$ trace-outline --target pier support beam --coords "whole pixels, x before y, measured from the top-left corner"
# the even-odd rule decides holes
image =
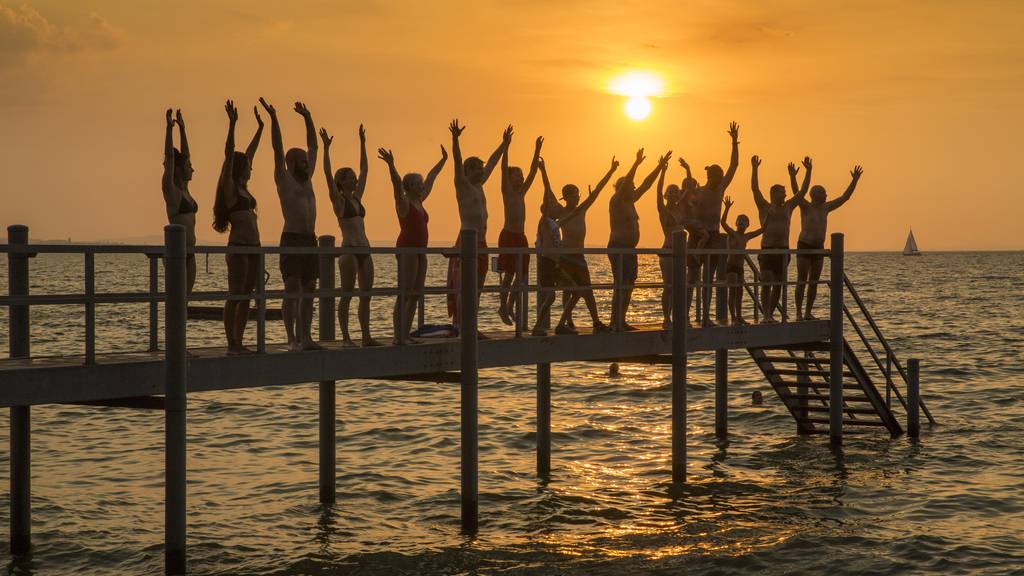
[[[715,369],[715,429],[717,438],[724,439],[728,437],[728,349],[720,349],[716,350]]]
[[[908,374],[907,383],[907,435],[911,438],[918,438],[920,433],[920,400],[919,377],[919,359],[913,358],[908,360],[907,369]]]
[[[683,231],[675,231],[672,238],[673,260],[672,272],[673,294],[672,352],[672,450],[671,469],[673,482],[683,482],[686,478],[686,454],[687,396],[686,386],[687,380],[687,361],[686,340],[687,336],[686,289],[687,284],[686,269],[686,237]]]
[[[479,522],[478,465],[478,337],[477,314],[478,310],[477,265],[477,231],[463,229],[460,233],[460,260],[461,288],[458,305],[460,345],[461,415],[461,516],[463,531],[468,534],[477,534]]]
[[[537,463],[537,477],[544,479],[549,479],[551,470],[551,363],[541,363],[536,366],[537,383],[536,398],[536,437]]]
[[[320,381],[319,386],[319,497],[321,503],[332,503],[336,501],[336,381]],[[335,300],[333,296],[324,295],[319,298],[319,341],[335,340]],[[333,255],[319,255],[320,275],[320,290],[331,290],[335,289],[335,259]],[[319,236],[319,247],[334,247],[336,238],[329,235]]]
[[[830,291],[830,365],[829,426],[830,442],[834,445],[841,445],[843,440],[843,395],[844,343],[843,329],[844,315],[843,307],[844,303],[844,236],[840,233],[832,233],[831,238]]]
[[[165,573],[177,575],[186,573],[186,399],[187,383],[186,333],[187,297],[186,243],[185,228],[180,225],[167,225],[165,229],[165,450]]]
[[[10,505],[11,516],[10,545],[12,555],[23,555],[29,552],[31,545],[31,412],[30,406],[15,406],[10,409]],[[9,354],[11,358],[30,357],[30,324],[29,305],[12,305],[9,309]],[[29,292],[29,254],[9,253],[8,258],[8,295],[13,296],[27,296]],[[28,227],[21,225],[12,225],[7,228],[9,245],[28,245]]]

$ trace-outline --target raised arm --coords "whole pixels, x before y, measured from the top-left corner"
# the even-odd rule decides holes
[[[758,170],[762,160],[755,154],[751,159],[752,168],[751,185],[755,203],[759,211],[759,212],[768,209],[769,203],[764,197],[759,188],[758,179]]]
[[[294,108],[295,111],[303,117],[305,123],[307,140],[307,151],[308,163],[310,167],[315,166],[318,152],[318,142],[317,133],[310,112],[304,103],[300,102],[296,102]]]
[[[851,197],[863,172],[862,166],[858,165],[851,171],[851,182],[843,194],[835,200],[830,201],[826,204],[829,211],[837,209],[848,201]]]
[[[428,173],[424,182],[424,187],[421,199],[422,202],[424,200],[429,196],[437,176],[439,175],[445,164],[448,157],[448,153],[442,144],[441,149],[441,158]],[[392,175],[397,177],[397,171]]]
[[[735,233],[734,229],[729,226],[728,221],[728,215],[733,202],[729,196],[724,197],[724,210],[721,217],[720,223],[724,230],[731,235]]]
[[[355,191],[355,196],[361,200],[364,193],[367,180],[368,170],[368,162],[366,150],[366,136],[364,127],[361,123],[359,129],[360,151],[360,162],[359,166],[360,170]]]
[[[664,198],[664,181],[666,170],[660,170],[656,192],[656,202],[659,214],[663,213],[667,207]]]
[[[802,206],[808,204],[806,197],[810,184],[813,165],[810,157],[805,157],[802,164],[805,169],[803,184],[799,190],[794,189],[794,197],[789,201],[794,205],[798,205]],[[795,173],[791,167],[791,186],[795,186]]]
[[[393,189],[396,211],[399,217],[404,217],[408,211],[408,201],[403,191],[402,186],[401,178],[395,166],[393,153],[389,150],[382,147],[378,149],[378,157],[386,163],[388,167]]]
[[[679,162],[681,166],[685,171],[687,179],[692,179],[692,175],[690,165],[682,158],[678,158]]]
[[[233,169],[234,163],[233,158],[235,150],[235,132],[238,116],[237,109],[231,100],[227,100],[225,107],[229,122],[225,145],[224,158],[222,166],[219,185],[223,186],[231,182],[233,178]],[[226,186],[225,190],[229,189],[233,192],[234,186]]]
[[[598,195],[608,183],[619,166],[619,163],[613,155],[610,168],[598,183],[593,189],[587,199],[584,200],[580,205],[583,211],[586,211],[596,200]]]
[[[463,161],[459,139],[466,126],[460,126],[457,118],[450,123],[449,129],[452,135],[453,160],[454,176],[455,183],[457,188],[465,184],[466,180]]]
[[[503,134],[502,141],[489,158],[484,167],[483,174],[482,183],[485,183],[489,178],[493,170],[497,165],[499,160],[507,151],[511,141],[513,129],[510,124]]]
[[[739,128],[737,123],[731,121],[730,127],[728,132],[731,138],[731,153],[730,164],[722,180],[721,189],[723,193],[727,189],[731,182],[737,169],[739,160],[738,139]]]
[[[667,169],[667,165],[672,153],[671,151],[670,151],[660,158],[658,163],[654,169],[634,191],[633,201],[635,202],[639,200],[643,195],[654,183],[655,179]]]
[[[538,136],[535,142],[535,149],[529,172],[525,180],[521,194],[525,196],[528,190],[530,189],[538,171],[539,161],[544,139],[543,136]]]
[[[319,134],[323,142],[325,151],[323,159],[323,169],[329,193],[329,197],[335,207],[340,199],[340,194],[333,176],[333,172],[330,154],[330,147],[334,138],[330,136],[325,128],[321,128]]]
[[[549,181],[548,175],[546,171],[546,164],[542,157],[539,160],[539,170],[541,174],[544,187],[544,195],[543,202],[555,201],[555,197]]]
[[[501,167],[501,189],[503,195],[510,191],[511,185],[509,179],[509,161],[508,163],[509,146],[498,147],[501,149],[500,161]],[[506,135],[510,136],[511,126],[506,131]]]
[[[630,169],[624,177],[625,181],[632,183],[634,181],[636,172],[639,166],[645,158],[644,153],[644,149],[640,148],[636,154],[635,160]]]
[[[264,128],[264,124],[256,106],[254,106],[253,110],[257,123],[257,129],[250,143],[247,148],[246,153],[250,166],[251,167],[253,165],[256,152],[258,148]]]
[[[259,101],[270,117],[271,121],[271,138],[274,155],[275,175],[275,179],[286,172],[286,165],[281,130],[275,107],[269,104],[262,96]]]
[[[176,112],[176,120],[179,130],[181,148],[181,152],[184,158],[190,160],[190,154],[185,125],[180,108]]]
[[[173,141],[173,132],[175,121],[172,115],[172,109],[168,108],[166,111],[166,123],[164,161],[164,169],[162,181],[162,186],[165,198],[169,190],[173,189],[173,176],[175,165],[175,159]]]

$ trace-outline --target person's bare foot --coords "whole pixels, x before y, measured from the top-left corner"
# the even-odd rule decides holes
[[[542,337],[547,336],[547,334],[546,330],[538,326],[539,327],[536,327],[532,330],[531,335],[535,337]]]
[[[623,323],[623,331],[636,331],[639,329],[627,323]]]
[[[744,318],[740,317],[737,318],[732,322],[737,325],[747,325],[748,323]]]
[[[499,306],[499,316],[503,323],[507,325],[514,325],[513,321],[506,306]]]
[[[381,346],[381,343],[369,336],[364,336],[362,339],[362,347],[374,347]]]
[[[491,338],[479,330],[477,333],[477,339],[480,340],[487,340],[491,339]]]
[[[596,334],[609,332],[609,327],[599,320],[595,320],[593,324],[592,333]],[[570,323],[569,326],[573,327]]]
[[[311,340],[308,340],[302,343],[301,349],[305,351],[311,351],[324,350],[323,346],[316,342]]]
[[[349,338],[344,338],[341,344],[342,348],[352,348],[357,347],[357,344]]]
[[[298,342],[292,342],[288,343],[288,351],[293,352],[298,352],[303,350],[302,345]]]
[[[778,319],[777,321],[774,317],[765,317],[762,321],[763,324],[771,324],[778,323]]]
[[[807,314],[803,316],[803,320],[808,321],[814,321],[819,319],[813,315],[814,314],[808,313]]]
[[[238,355],[251,354],[253,351],[244,346],[239,345],[229,347],[227,355],[231,356]]]
[[[802,321],[804,320],[804,316],[799,310],[796,314],[796,321]]]
[[[705,321],[702,324],[703,327],[713,327],[717,326],[716,322],[712,320],[709,319]]]
[[[567,325],[568,324],[564,324],[556,327],[555,332],[558,335],[574,335],[578,334],[576,329]]]

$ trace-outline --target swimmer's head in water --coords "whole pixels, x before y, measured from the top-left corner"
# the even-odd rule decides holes
[[[783,205],[785,201],[786,194],[786,190],[785,186],[779,184],[771,185],[770,192],[770,203],[777,205]]]
[[[483,183],[484,171],[484,163],[479,157],[474,156],[467,158],[464,162],[464,170],[467,180],[474,185],[480,185]]]
[[[522,169],[516,166],[508,167],[508,176],[509,182],[514,190],[521,190],[524,183],[524,178]]]
[[[424,180],[421,174],[417,173],[407,173],[402,180],[402,188],[408,197],[418,199],[422,198],[424,184]]]
[[[248,183],[251,175],[251,168],[248,157],[245,153],[235,151],[232,156],[232,176],[235,182],[242,184]]]
[[[185,183],[191,180],[194,171],[191,164],[190,159],[175,148],[174,151],[174,179],[180,183]]]
[[[811,198],[812,202],[818,203],[822,203],[826,201],[827,194],[825,188],[820,185],[815,185],[811,187],[809,194]]]
[[[292,148],[287,151],[285,158],[288,171],[292,173],[297,180],[304,181],[310,179],[310,168],[308,162],[308,157],[306,151],[298,148]]]
[[[580,194],[579,188],[573,184],[565,184],[562,189],[562,197],[566,204],[566,208],[573,208],[579,204]]]
[[[670,184],[665,191],[665,199],[668,204],[673,205],[678,204],[681,197],[681,190],[678,186],[674,184]]]
[[[748,216],[744,214],[740,214],[736,219],[736,229],[741,232],[743,232],[749,227],[750,223]]]
[[[339,191],[349,193],[355,191],[358,181],[355,171],[349,167],[345,167],[337,170],[334,176],[335,184]]]
[[[710,188],[717,188],[721,183],[724,177],[724,172],[721,166],[713,163],[712,165],[705,167],[707,178],[707,183]]]

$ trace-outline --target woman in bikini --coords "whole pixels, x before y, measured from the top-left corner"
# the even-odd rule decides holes
[[[196,242],[195,227],[195,216],[199,206],[187,189],[194,172],[192,168],[184,121],[180,109],[172,117],[172,109],[166,109],[166,124],[164,170],[162,181],[162,191],[169,223],[181,225],[185,227],[187,247],[193,248]],[[186,259],[188,294],[192,292],[196,278],[195,253],[189,252]],[[173,146],[173,130],[175,123],[179,128],[181,150]]]
[[[428,241],[428,215],[424,208],[423,203],[430,193],[435,180],[448,158],[445,148],[441,146],[441,158],[425,177],[417,173],[409,173],[401,177],[395,166],[393,152],[380,147],[377,156],[387,164],[393,187],[396,212],[400,223],[400,232],[395,246],[399,248],[426,248]],[[426,254],[397,254],[399,295],[396,299],[393,316],[394,344],[408,344],[413,342],[410,336],[412,322],[417,303],[425,283],[427,261]]]
[[[330,148],[333,139],[323,127],[319,132],[324,145],[323,167],[333,208],[341,229],[343,247],[370,247],[365,230],[365,209],[361,201],[365,189],[368,166],[365,144],[365,130],[361,124],[359,128],[360,150],[360,171],[358,178],[353,168],[345,167],[332,174]],[[339,260],[341,290],[351,293],[357,282],[360,291],[358,316],[362,335],[362,346],[379,346],[378,342],[372,338],[369,325],[370,305],[370,295],[368,291],[372,289],[374,276],[372,257],[368,254],[343,254]],[[356,346],[350,337],[348,325],[351,295],[343,295],[340,299],[338,315],[344,346]]]
[[[255,154],[259,145],[264,125],[257,109],[253,108],[257,124],[257,129],[245,153],[237,152],[235,148],[235,129],[238,118],[238,112],[232,101],[228,100],[225,106],[229,121],[224,158],[216,192],[213,228],[218,232],[223,233],[229,230],[228,246],[260,247],[260,238],[256,211],[256,201],[247,187]],[[259,280],[259,254],[237,254],[227,253],[226,258],[228,274],[229,295],[252,294]],[[251,352],[242,344],[249,311],[250,300],[227,300],[225,304],[224,323],[229,355]]]

